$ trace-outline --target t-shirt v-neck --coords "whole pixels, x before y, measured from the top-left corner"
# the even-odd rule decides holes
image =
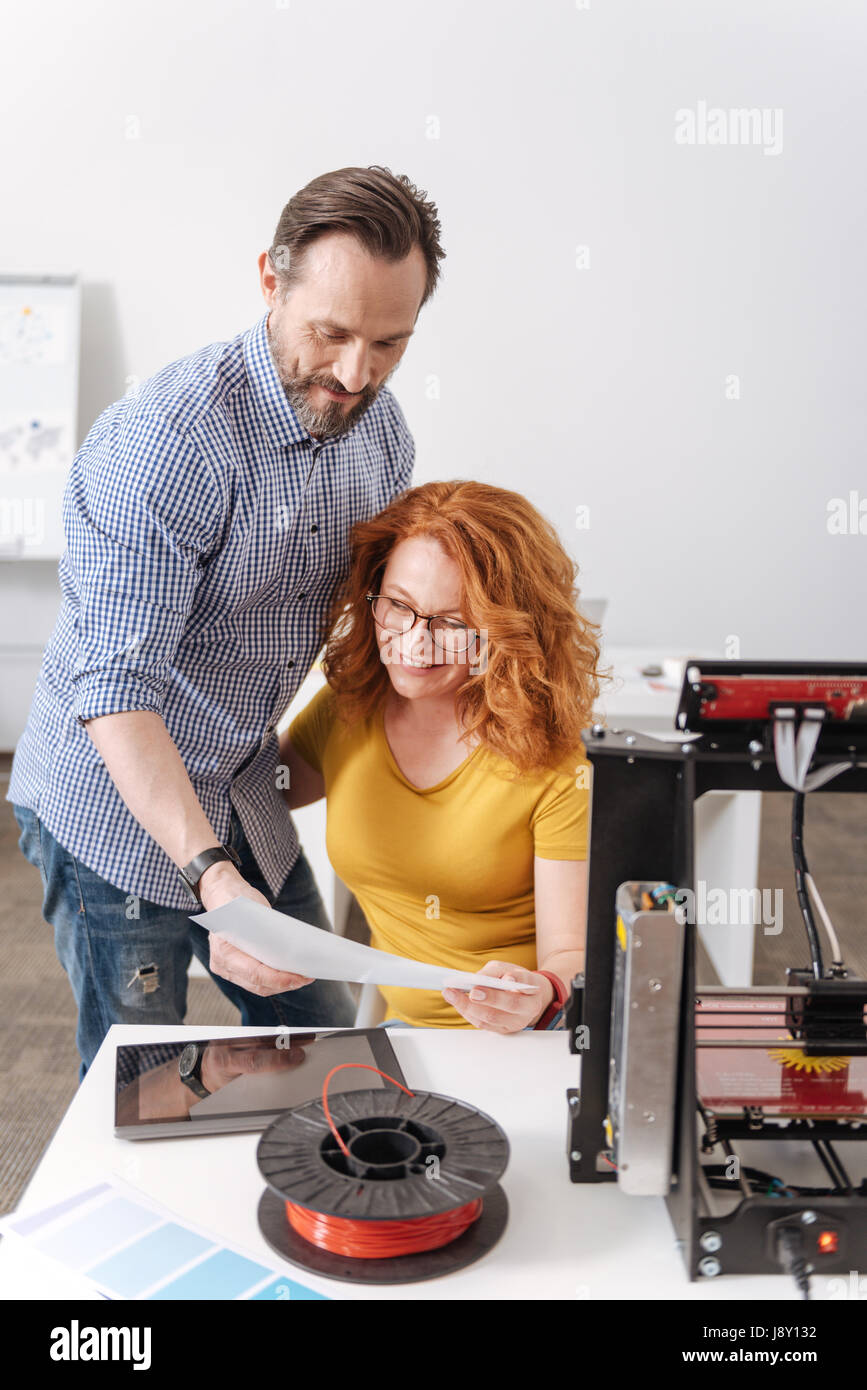
[[[392,771],[407,788],[421,796],[437,792],[446,787],[462,773],[482,749],[482,743],[477,744],[472,750],[454,769],[438,782],[422,788],[411,781],[401,769],[389,742],[385,726],[385,709],[384,705],[376,712],[375,723],[377,733],[383,745],[387,761]]]

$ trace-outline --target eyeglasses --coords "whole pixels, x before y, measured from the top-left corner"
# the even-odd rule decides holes
[[[419,621],[426,621],[434,643],[442,650],[449,653],[466,652],[475,633],[464,623],[438,615],[425,615],[417,612],[409,605],[388,596],[367,593],[365,597],[370,604],[374,622],[382,629],[397,634],[405,634],[411,631]]]

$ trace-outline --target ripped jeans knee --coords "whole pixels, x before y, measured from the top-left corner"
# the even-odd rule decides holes
[[[127,984],[127,991],[139,987],[144,995],[154,993],[159,987],[159,967],[154,961],[140,966]]]

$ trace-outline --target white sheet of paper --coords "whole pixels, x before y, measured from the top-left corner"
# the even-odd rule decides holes
[[[435,990],[446,988],[472,989],[475,985],[512,992],[534,994],[538,987],[478,974],[453,970],[383,952],[321,929],[242,896],[214,910],[193,916],[193,920],[272,968],[320,979]]]

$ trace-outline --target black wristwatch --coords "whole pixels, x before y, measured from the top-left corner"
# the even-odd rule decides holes
[[[230,846],[223,845],[207,849],[199,854],[185,866],[177,871],[186,888],[197,903],[202,904],[199,888],[199,881],[207,869],[216,862],[227,860],[239,868],[241,862],[238,853]]]
[[[201,1081],[201,1071],[203,1056],[207,1043],[190,1042],[183,1050],[179,1058],[179,1073],[181,1081],[200,1098],[205,1098],[211,1094]]]

